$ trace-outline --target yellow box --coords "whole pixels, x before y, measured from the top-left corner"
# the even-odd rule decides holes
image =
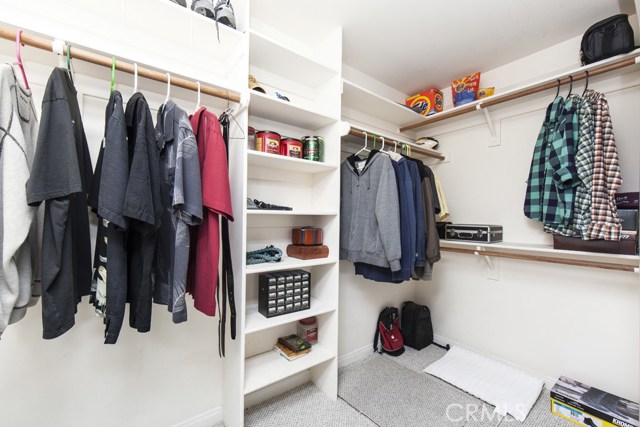
[[[443,96],[441,91],[432,88],[410,97],[406,99],[406,105],[413,109],[420,114],[427,116],[443,111]]]

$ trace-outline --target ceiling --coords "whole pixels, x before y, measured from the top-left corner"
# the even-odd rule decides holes
[[[464,0],[399,0],[395,1],[365,0],[331,0],[315,1],[293,0],[252,1],[252,16],[259,16],[267,22],[285,23],[292,31],[317,32],[325,28],[338,25],[343,27],[343,63],[356,69],[406,94],[416,93],[427,87],[446,87],[452,80],[476,71],[486,71],[581,34],[593,23],[617,13],[635,14],[634,0]]]

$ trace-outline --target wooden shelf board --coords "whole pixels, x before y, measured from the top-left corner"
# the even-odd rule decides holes
[[[256,264],[246,266],[246,274],[255,274],[267,272],[294,269],[302,269],[309,268],[316,266],[331,264],[339,262],[336,256],[331,256],[324,258],[305,260],[290,257],[283,255],[280,262]]]
[[[255,91],[251,91],[249,106],[249,113],[250,115],[310,130],[315,130],[336,122],[340,119],[317,112],[308,110],[298,106],[294,103],[281,100]]]
[[[311,88],[315,88],[326,82],[337,75],[338,71],[317,62],[308,56],[292,50],[267,36],[252,29],[250,31],[250,63],[260,68],[293,81],[295,81]]]
[[[273,350],[245,359],[245,380],[244,391],[245,395],[253,392],[311,368],[336,357],[336,353],[318,343],[314,345],[311,351],[305,356],[293,361],[288,361]]]
[[[247,305],[247,311],[245,325],[245,334],[250,334],[274,327],[297,321],[308,317],[315,316],[334,311],[338,308],[332,305],[315,298],[311,298],[309,309],[270,318],[266,318],[259,312],[257,303]]]
[[[340,166],[321,162],[303,159],[299,159],[280,155],[262,152],[254,150],[248,150],[248,164],[251,166],[265,167],[274,169],[301,172],[312,174],[320,173],[335,170]]]

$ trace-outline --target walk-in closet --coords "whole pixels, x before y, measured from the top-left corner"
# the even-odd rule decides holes
[[[281,425],[379,427],[416,426],[640,426],[640,277],[638,197],[640,185],[640,0],[618,0],[409,2],[253,0],[0,1],[0,422],[1,426],[263,427]],[[606,53],[622,43],[624,52]]]

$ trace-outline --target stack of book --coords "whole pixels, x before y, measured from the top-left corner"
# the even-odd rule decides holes
[[[294,334],[278,338],[278,342],[274,346],[274,350],[287,360],[292,361],[304,356],[308,354],[311,350],[311,344],[297,335]]]

